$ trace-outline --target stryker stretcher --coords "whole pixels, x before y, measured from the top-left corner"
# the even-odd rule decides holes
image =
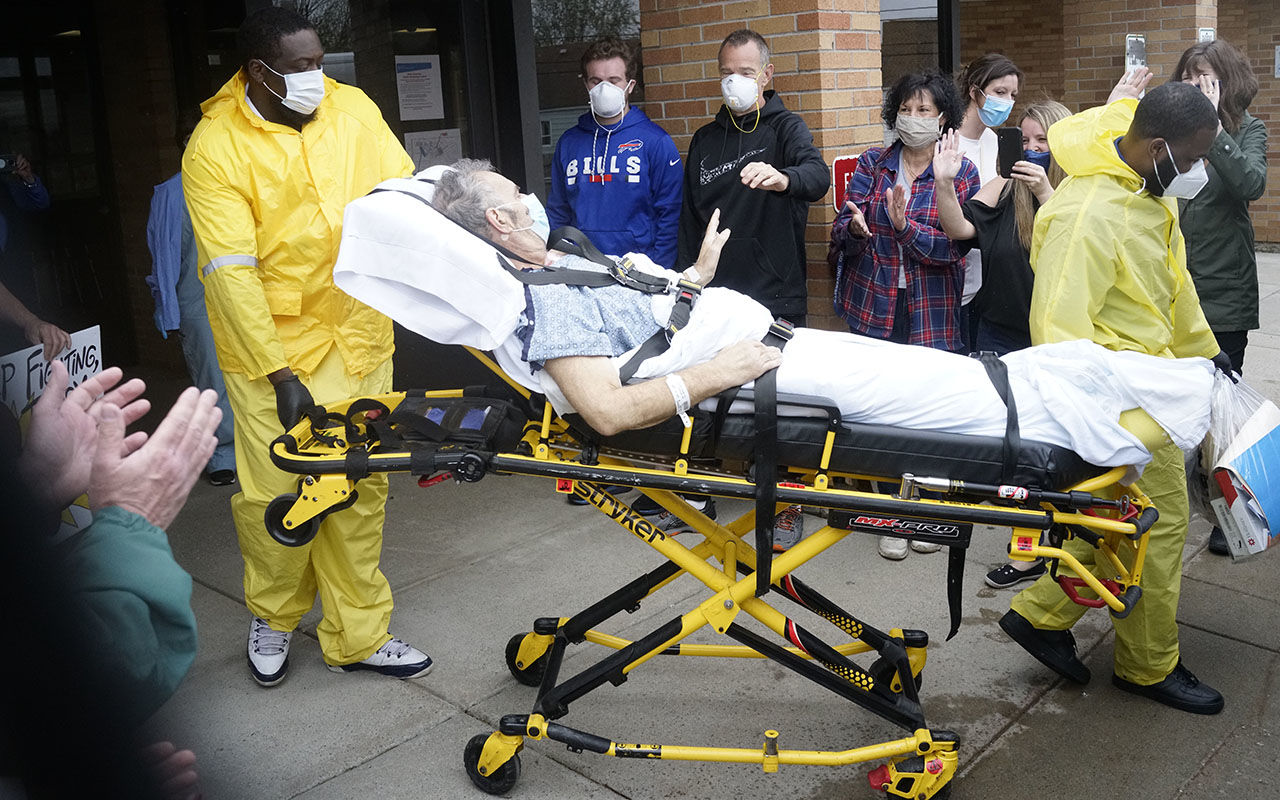
[[[927,723],[917,684],[926,659],[927,634],[920,630],[877,629],[794,576],[797,569],[857,530],[945,544],[957,564],[976,524],[1010,527],[1014,559],[1048,558],[1063,588],[1081,601],[1124,615],[1138,600],[1146,532],[1157,516],[1137,486],[1116,486],[1125,469],[1097,470],[1063,449],[1025,441],[1017,454],[1017,483],[1003,484],[1005,440],[838,424],[838,416],[779,418],[778,457],[784,467],[773,484],[779,509],[790,503],[828,510],[829,523],[780,556],[754,543],[755,511],[722,525],[707,518],[672,492],[754,499],[758,487],[749,475],[757,440],[753,414],[727,414],[716,431],[713,412],[697,411],[692,429],[673,422],[603,440],[578,420],[558,418],[538,396],[501,399],[460,391],[386,395],[328,408],[316,424],[305,421],[272,446],[276,465],[301,475],[298,494],[278,498],[268,509],[268,529],[284,543],[306,541],[322,517],[350,503],[361,477],[373,471],[402,471],[474,482],[494,473],[552,478],[559,492],[573,492],[667,560],[574,616],[533,619],[531,631],[507,643],[506,664],[518,681],[539,688],[531,712],[505,716],[497,732],[475,736],[465,747],[465,766],[476,785],[489,793],[503,794],[515,785],[524,739],[552,739],[575,749],[622,757],[755,763],[772,772],[783,764],[840,765],[889,760],[870,774],[872,785],[900,797],[945,797],[958,765],[957,736]],[[903,738],[849,749],[788,752],[768,730],[759,748],[624,743],[561,724],[574,702],[606,683],[620,683],[656,655],[767,657],[905,730]],[[633,642],[594,631],[595,627],[637,604],[684,573],[693,576],[708,589],[689,609]],[[601,487],[609,484],[638,487],[701,534],[670,537]],[[1103,581],[1059,547],[1070,536],[1091,541],[1115,570]],[[567,678],[559,674],[566,648],[587,641],[614,651],[591,667]],[[849,639],[829,643],[773,602],[782,598],[830,622]],[[864,478],[892,479],[897,489],[891,496],[857,489]],[[740,613],[755,618],[780,638],[770,641],[734,620]],[[689,637],[706,628],[736,644],[690,644]],[[953,599],[959,589],[959,571],[953,565],[948,580]],[[762,596],[757,576],[770,573],[770,593]]]
[[[773,395],[764,384],[703,403],[687,427],[675,418],[651,428],[603,438],[574,414],[557,415],[549,402],[477,349],[467,348],[504,379],[498,387],[364,397],[316,411],[271,446],[276,465],[300,476],[297,493],[277,498],[267,510],[267,530],[284,544],[302,544],[314,536],[320,520],[350,504],[362,478],[376,471],[421,474],[424,485],[446,477],[475,482],[491,474],[548,477],[559,492],[576,494],[666,561],[573,616],[540,618],[506,644],[506,664],[516,680],[538,689],[531,711],[503,717],[496,732],[474,736],[464,748],[464,764],[474,784],[488,793],[504,794],[516,783],[524,740],[552,739],[574,751],[633,758],[753,763],[772,773],[784,764],[842,765],[880,761],[869,782],[893,797],[945,797],[958,767],[957,735],[927,723],[918,689],[929,639],[924,630],[875,628],[798,579],[796,570],[856,530],[939,543],[950,548],[948,591],[955,634],[963,557],[975,524],[1010,528],[1010,555],[1017,560],[1049,559],[1051,572],[1073,600],[1124,616],[1138,603],[1146,536],[1158,513],[1135,484],[1123,485],[1126,467],[1097,468],[1064,447],[1007,436],[976,436],[847,423],[827,399]],[[563,725],[571,705],[606,683],[619,684],[658,655],[770,659],[904,730],[901,738],[847,749],[787,751],[770,729],[755,748],[626,743]],[[596,630],[599,624],[636,605],[684,574],[707,589],[686,611],[631,642]],[[772,553],[772,515],[791,503],[826,511],[828,523],[779,556]],[[633,486],[684,521],[695,533],[670,536],[602,487]],[[680,494],[753,499],[755,508],[730,522],[715,522],[686,502]],[[613,651],[574,676],[560,675],[567,648],[587,641]],[[780,598],[836,626],[842,640],[830,643],[774,605]],[[1068,538],[1082,539],[1098,549],[1092,571],[1060,546]],[[464,318],[473,312],[433,297],[437,312]],[[689,641],[702,631],[733,641],[732,645]],[[443,332],[439,340],[483,345],[486,340]],[[742,613],[758,621],[776,640],[740,623]],[[888,494],[869,490],[872,480],[894,487]],[[493,320],[493,302],[474,312]]]

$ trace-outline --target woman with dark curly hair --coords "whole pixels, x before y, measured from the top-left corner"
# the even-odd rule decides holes
[[[1220,39],[1193,45],[1183,53],[1173,73],[1173,80],[1196,84],[1218,109],[1219,128],[1207,158],[1207,182],[1193,198],[1179,201],[1180,228],[1186,241],[1187,262],[1206,318],[1223,353],[1227,355],[1234,371],[1242,371],[1249,330],[1259,328],[1259,294],[1253,229],[1248,204],[1261,196],[1267,184],[1267,131],[1264,123],[1247,112],[1260,84],[1244,55],[1227,41]],[[1224,535],[1215,525],[1209,541],[1209,551],[1225,555],[1229,553]]]
[[[941,231],[932,165],[935,146],[942,131],[955,128],[964,112],[954,81],[938,72],[907,74],[898,79],[888,94],[881,115],[898,138],[891,146],[870,148],[860,156],[844,193],[844,207],[833,223],[830,252],[836,271],[835,310],[856,334],[956,352],[964,350],[958,317],[964,277],[964,251]],[[964,158],[954,179],[955,191],[961,204],[979,189],[978,168]],[[882,536],[880,554],[895,561],[908,555],[906,540]],[[918,552],[936,550],[936,545],[912,541]]]

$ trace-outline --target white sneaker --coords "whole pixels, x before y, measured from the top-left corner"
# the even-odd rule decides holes
[[[402,679],[409,679],[424,676],[432,669],[433,661],[428,655],[397,638],[392,638],[370,656],[362,661],[343,665],[327,665],[330,670],[336,672],[350,672],[364,670]]]
[[[911,549],[918,553],[924,554],[938,552],[942,546],[938,543],[915,540],[911,540],[910,545]]]
[[[248,639],[247,654],[251,675],[257,683],[265,687],[273,686],[284,680],[288,667],[288,655],[293,632],[280,632],[272,629],[266,621],[256,616],[251,621]]]
[[[908,553],[908,544],[907,540],[895,537],[881,536],[878,542],[878,551],[881,556],[887,559],[896,561],[905,559]]]

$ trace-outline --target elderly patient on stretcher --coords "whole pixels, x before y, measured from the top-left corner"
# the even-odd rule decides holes
[[[998,437],[1005,435],[1008,412],[982,363],[974,358],[844,333],[799,328],[782,350],[761,343],[773,320],[762,305],[735,291],[709,286],[696,299],[688,324],[672,335],[668,348],[642,361],[627,384],[620,381],[619,370],[642,344],[667,325],[675,294],[647,294],[620,282],[597,287],[551,283],[540,286],[510,281],[517,311],[508,334],[492,348],[500,364],[518,380],[548,397],[559,414],[574,411],[602,435],[653,425],[728,388],[747,385],[776,366],[777,391],[828,398],[849,422]],[[1150,461],[1149,448],[1165,436],[1185,448],[1197,445],[1207,430],[1213,367],[1206,359],[1161,359],[1137,353],[1109,351],[1087,341],[1037,346],[1004,357],[1023,439],[1066,447],[1096,466],[1130,465],[1139,469]],[[462,160],[436,178],[432,206],[459,225],[503,250],[516,268],[535,271],[562,269],[608,272],[584,256],[548,250],[515,183],[493,171],[486,161]],[[711,219],[697,261],[681,275],[657,266],[642,255],[630,254],[629,263],[649,274],[710,285],[719,267],[720,251],[730,232],[719,228],[718,211]],[[491,254],[459,269],[493,273],[494,281],[510,280]],[[1121,424],[1121,414],[1134,408],[1146,412],[1145,425]],[[377,291],[356,294],[378,307]]]

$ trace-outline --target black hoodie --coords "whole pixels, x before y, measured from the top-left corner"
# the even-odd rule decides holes
[[[687,267],[696,260],[710,215],[717,208],[721,209],[720,225],[733,231],[724,247],[713,284],[735,289],[764,304],[774,315],[792,318],[805,316],[807,303],[805,233],[809,203],[822,199],[830,185],[829,168],[814,145],[812,135],[801,118],[786,109],[775,91],[767,91],[757,126],[755,112],[737,118],[737,125],[753,131],[745,134],[731,121],[728,109],[722,106],[714,119],[694,133],[685,166],[683,201],[679,233],[679,268]],[[767,162],[788,176],[789,188],[783,193],[746,187],[740,180],[741,169],[755,160]]]

